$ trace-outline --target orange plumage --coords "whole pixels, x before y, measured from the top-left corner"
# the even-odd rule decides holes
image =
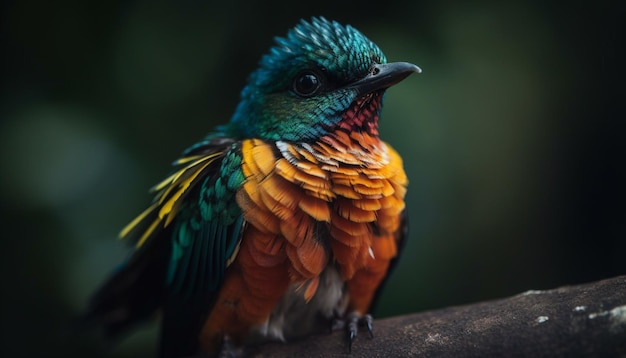
[[[397,254],[397,236],[400,229],[400,214],[403,210],[407,183],[400,156],[388,145],[369,135],[355,135],[339,130],[315,144],[307,147],[292,143],[273,143],[257,139],[243,140],[242,145],[242,166],[246,181],[237,195],[237,202],[241,208],[248,225],[244,235],[236,265],[226,277],[227,288],[222,290],[202,332],[202,337],[213,337],[222,329],[229,332],[232,339],[240,340],[248,333],[250,324],[260,324],[266,321],[289,285],[293,284],[307,287],[301,292],[307,301],[314,296],[319,285],[319,276],[331,260],[336,264],[342,278],[346,280],[349,296],[347,309],[366,313],[379,286],[386,274],[389,263]],[[319,235],[320,229],[330,234],[330,252]],[[204,343],[207,349],[214,348],[216,341],[210,340]]]

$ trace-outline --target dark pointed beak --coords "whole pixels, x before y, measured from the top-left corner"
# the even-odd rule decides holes
[[[369,73],[363,78],[351,84],[349,87],[357,89],[359,95],[373,92],[373,91],[390,87],[398,83],[413,73],[421,73],[421,69],[417,66],[413,64],[405,62],[392,62],[394,63],[380,64],[373,65]]]

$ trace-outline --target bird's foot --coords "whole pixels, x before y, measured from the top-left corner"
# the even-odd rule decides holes
[[[353,341],[354,341],[358,333],[360,326],[364,326],[367,330],[369,334],[370,338],[373,338],[373,319],[371,315],[367,314],[363,315],[357,312],[353,312],[349,314],[343,319],[337,318],[332,321],[331,331],[341,330],[345,330],[347,335],[348,343],[348,353],[351,353]]]

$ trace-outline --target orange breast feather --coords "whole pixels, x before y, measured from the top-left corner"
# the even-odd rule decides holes
[[[304,299],[309,300],[315,293],[318,286],[318,277],[327,265],[334,263],[347,284],[350,309],[366,313],[378,286],[384,277],[390,261],[397,253],[396,235],[400,225],[400,215],[403,210],[407,181],[399,155],[389,146],[366,133],[349,133],[339,130],[315,144],[297,144],[282,142],[267,142],[256,139],[244,140],[242,144],[242,169],[247,180],[237,195],[237,201],[242,210],[247,224],[238,257],[224,280],[230,287],[221,291],[201,336],[216,334],[221,328],[232,335],[230,329],[246,326],[242,323],[261,324],[266,320],[290,284],[301,285]]]
[[[242,146],[244,174],[247,182],[237,198],[247,221],[261,231],[274,234],[277,241],[283,241],[289,262],[290,279],[294,282],[315,279],[330,261],[336,262],[344,279],[349,280],[360,270],[370,266],[383,265],[376,270],[386,271],[386,262],[395,257],[397,248],[395,235],[400,225],[400,215],[405,206],[404,201],[407,183],[400,156],[389,146],[365,132],[339,130],[313,144],[297,144],[282,142],[266,142],[254,139],[244,141]],[[319,237],[320,227],[325,228],[321,232],[329,233],[331,237]]]

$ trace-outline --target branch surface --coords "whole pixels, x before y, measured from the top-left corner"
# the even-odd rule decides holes
[[[248,353],[255,357],[412,357],[483,357],[498,356],[517,357],[626,356],[626,275],[600,281],[543,291],[532,290],[507,298],[378,320],[374,322],[374,338],[370,339],[367,332],[361,331],[354,342],[352,353],[348,355],[344,331],[312,336],[289,344],[273,343],[263,345]]]

